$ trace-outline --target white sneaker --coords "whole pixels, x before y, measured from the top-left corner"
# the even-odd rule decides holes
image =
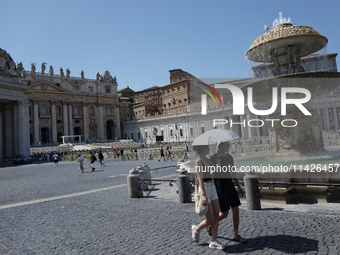
[[[214,249],[223,250],[227,247],[226,246],[221,244],[217,241],[213,241],[215,242],[210,242],[209,247],[210,248]]]
[[[196,225],[192,225],[192,229],[191,227],[192,233],[192,240],[197,243],[199,242],[199,232],[195,230],[197,226]]]

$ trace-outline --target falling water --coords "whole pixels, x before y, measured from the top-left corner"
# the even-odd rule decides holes
[[[292,20],[289,16],[287,20],[287,18],[283,18],[283,16],[282,12],[279,12],[279,18],[276,18],[273,22],[273,26],[271,27],[274,27],[281,24],[286,23],[292,23]]]

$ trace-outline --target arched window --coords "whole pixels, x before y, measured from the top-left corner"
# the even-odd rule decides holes
[[[42,104],[41,107],[41,115],[47,115],[47,108],[45,104]]]
[[[61,109],[58,105],[58,107],[56,107],[56,115],[59,116],[61,115]]]

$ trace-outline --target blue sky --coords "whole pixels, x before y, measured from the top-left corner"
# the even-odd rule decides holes
[[[201,0],[99,0],[93,1],[57,0],[8,1],[2,0],[0,20],[1,25],[0,48],[5,49],[17,63],[22,62],[26,70],[30,70],[30,63],[36,63],[38,72],[42,62],[47,62],[47,71],[51,64],[57,74],[61,66],[65,70],[69,68],[72,76],[79,76],[83,69],[86,78],[95,79],[97,71],[102,74],[107,70],[118,79],[119,90],[128,86],[136,91],[153,86],[162,86],[169,83],[169,70],[179,68],[188,72],[199,78],[241,78],[252,77],[251,64],[245,59],[245,54],[256,37],[264,33],[264,24],[271,28],[274,19],[282,12],[284,17],[290,17],[295,25],[311,26],[328,38],[328,45],[320,53],[338,53],[340,48],[339,10],[340,5],[339,1],[237,1],[217,0],[213,1]]]

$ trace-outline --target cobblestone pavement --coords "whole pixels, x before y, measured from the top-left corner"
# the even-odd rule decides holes
[[[106,167],[100,168],[96,162],[96,171],[91,174],[87,163],[85,163],[85,174],[81,174],[76,162],[61,162],[57,168],[51,163],[27,165],[4,168],[0,168],[0,254],[149,254],[222,254],[226,253],[237,254],[340,254],[340,204],[288,205],[280,203],[262,203],[263,211],[247,211],[244,199],[240,210],[241,218],[240,234],[248,239],[248,244],[239,244],[232,241],[233,232],[230,216],[220,223],[218,239],[227,246],[225,251],[209,250],[208,245],[209,237],[206,231],[201,231],[200,241],[197,245],[191,241],[191,225],[199,223],[202,219],[194,213],[194,204],[178,204],[177,187],[175,183],[172,188],[165,182],[156,181],[154,187],[148,196],[138,199],[129,199],[126,183],[126,177],[130,169],[144,163],[140,161],[119,161],[112,159],[106,159]],[[176,169],[171,167],[159,170],[152,176],[156,178],[176,179]],[[175,165],[176,161],[164,162],[153,161],[144,161],[152,168]]]

